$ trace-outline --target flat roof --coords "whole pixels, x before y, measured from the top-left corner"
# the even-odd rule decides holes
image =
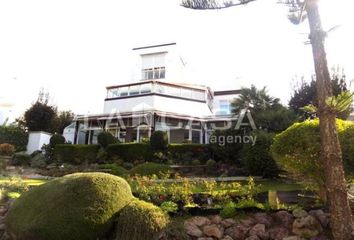
[[[131,49],[134,50],[138,50],[151,48],[160,47],[174,45],[176,45],[176,43],[167,43],[165,44],[154,45],[139,47]]]
[[[239,94],[241,91],[242,90],[225,90],[223,91],[214,91],[214,96],[229,95]]]

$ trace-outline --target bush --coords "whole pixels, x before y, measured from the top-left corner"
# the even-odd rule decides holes
[[[199,159],[201,163],[205,163],[207,160],[211,158],[211,153],[209,148],[207,145],[197,144],[172,144],[168,146],[168,150],[170,154],[172,159],[182,163],[189,164],[195,159]]]
[[[174,202],[170,201],[166,201],[161,204],[160,208],[167,213],[177,213],[178,209],[178,205]]]
[[[96,158],[98,163],[102,163],[106,162],[107,158],[107,153],[105,149],[106,148],[100,147],[102,148],[98,148],[100,149],[98,150]]]
[[[128,170],[127,170],[124,168],[118,165],[113,163],[114,164],[100,164],[98,167],[101,169],[107,169],[112,170],[108,173],[110,173],[117,176],[126,176],[124,175],[128,174]]]
[[[21,240],[35,239],[68,240],[95,240],[104,237],[112,227],[113,219],[116,213],[123,209],[133,198],[129,184],[123,179],[109,174],[101,173],[78,173],[59,178],[42,185],[38,186],[23,194],[14,203],[6,218],[6,228],[8,233],[16,239]]]
[[[216,164],[216,161],[212,159],[209,159],[206,163],[206,164],[209,168],[213,168]]]
[[[229,202],[226,204],[225,205],[220,212],[220,216],[223,218],[234,218],[236,215],[237,214],[236,207],[235,203],[231,202]]]
[[[76,165],[80,164],[84,164],[93,163],[96,161],[96,157],[99,149],[99,145],[81,145],[63,144],[59,144],[55,146],[54,151],[54,159],[59,163],[68,163]]]
[[[4,144],[0,144],[0,156],[12,156],[15,152],[15,147],[13,145],[6,143],[2,143]]]
[[[26,151],[28,140],[28,134],[22,129],[17,126],[0,126],[0,144],[4,143],[8,143],[14,145],[17,151]]]
[[[153,204],[138,200],[135,200],[126,206],[120,213],[117,219],[116,228],[116,235],[115,240],[129,239],[130,240],[150,240],[155,239],[157,234],[163,230],[169,223],[169,219],[167,215],[159,208]]]
[[[193,159],[191,163],[193,166],[197,166],[201,165],[201,164],[200,160],[196,159],[195,159],[194,160]]]
[[[325,188],[323,170],[320,160],[320,146],[319,119],[309,120],[299,123],[294,124],[274,138],[274,142],[271,147],[271,152],[274,158],[282,168],[300,178],[305,180],[309,183],[313,184],[323,190]],[[337,119],[336,124],[343,155],[343,160],[347,176],[352,173],[354,158],[354,150],[353,146],[354,134],[354,123]]]
[[[154,175],[161,176],[171,171],[172,169],[167,165],[155,163],[146,162],[148,163],[145,163],[138,165],[130,170],[129,173],[131,175],[150,176]]]
[[[269,177],[267,178],[277,177],[279,173],[279,169],[275,161],[270,153],[270,147],[273,141],[274,135],[275,134],[259,131],[252,134],[256,139],[255,145],[249,144],[243,144],[241,152],[241,162],[250,175],[254,175],[258,176]]]
[[[104,132],[106,131],[99,133],[97,137],[98,144],[102,147],[105,148],[110,144],[112,144],[117,143],[117,139],[109,132]]]
[[[47,164],[46,165],[46,160],[44,155],[41,153],[36,154],[34,157],[33,156],[30,162],[31,167],[34,168],[45,168]]]
[[[108,146],[106,150],[108,156],[108,160],[111,161],[115,159],[121,159],[125,162],[129,162],[133,163],[133,162],[138,160],[146,161],[150,159],[152,155],[148,144],[140,143],[127,143],[125,144],[112,144]]]
[[[12,159],[11,164],[15,166],[29,166],[31,161],[31,156],[28,154],[24,152],[17,152],[19,153],[15,153]]]
[[[53,134],[50,139],[50,141],[49,145],[53,148],[58,144],[64,144],[65,142],[65,138],[60,134]]]
[[[167,149],[168,145],[168,137],[166,132],[160,131],[156,131],[151,135],[150,140],[150,145],[153,150],[158,151],[163,151]]]

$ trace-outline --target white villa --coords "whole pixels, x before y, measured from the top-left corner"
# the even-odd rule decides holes
[[[206,86],[183,83],[183,69],[185,64],[178,53],[176,43],[133,48],[137,63],[134,67],[134,75],[132,81],[125,84],[106,87],[107,95],[104,101],[103,113],[76,117],[74,122],[64,130],[64,136],[68,141],[78,144],[97,144],[97,134],[102,131],[108,131],[122,142],[140,142],[144,139],[150,137],[152,132],[159,130],[167,132],[170,143],[180,143],[188,141],[194,143],[208,143],[211,133],[215,129],[227,126],[236,120],[238,116],[232,115],[230,103],[237,95],[239,90],[232,90],[214,91]]]

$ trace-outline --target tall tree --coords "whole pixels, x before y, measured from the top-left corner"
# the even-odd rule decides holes
[[[353,220],[349,203],[344,174],[342,156],[335,123],[336,113],[326,102],[332,95],[332,91],[330,74],[328,69],[327,60],[324,44],[326,33],[323,29],[318,8],[318,0],[280,0],[280,2],[288,4],[290,12],[290,19],[294,23],[301,22],[307,16],[310,28],[310,33],[309,37],[311,42],[314,62],[316,75],[316,86],[318,101],[318,116],[320,120],[321,152],[321,162],[324,167],[325,180],[327,188],[328,201],[331,218],[331,226],[334,239],[339,240],[344,240],[353,239]],[[255,0],[250,0],[224,1],[219,4],[217,0],[182,0],[182,6],[194,9],[216,9],[227,8],[246,4]]]
[[[298,85],[294,88],[292,96],[289,102],[289,107],[297,114],[303,119],[306,119],[314,115],[310,114],[303,110],[303,106],[304,107],[311,104],[318,108],[318,103],[316,89],[316,77],[313,75],[310,82],[305,82],[303,77]],[[333,96],[337,96],[342,93],[348,90],[346,83],[346,77],[343,71],[339,71],[339,69],[333,69],[331,76],[331,80],[332,90]],[[337,114],[337,117],[344,120],[348,118],[353,109],[352,106],[346,110],[342,112]]]
[[[53,120],[52,125],[52,132],[55,133],[62,134],[65,128],[66,127],[71,124],[73,120],[75,115],[74,114],[72,111],[60,111],[56,113],[56,115]]]
[[[261,129],[265,130],[269,132],[280,132],[284,130],[288,127],[295,121],[296,117],[294,113],[290,110],[283,106],[280,102],[279,98],[271,97],[267,92],[266,88],[258,89],[253,85],[249,88],[242,88],[239,95],[232,103],[233,108],[235,113],[239,113],[243,109],[247,108],[251,113],[257,127]]]

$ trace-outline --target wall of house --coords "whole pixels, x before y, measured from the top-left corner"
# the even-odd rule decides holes
[[[27,146],[27,153],[30,154],[37,150],[41,150],[42,146],[45,144],[49,144],[50,139],[52,135],[52,134],[44,132],[30,132]]]
[[[200,102],[174,98],[154,95],[149,96],[137,97],[118,99],[105,101],[104,106],[104,113],[108,114],[118,112],[142,111],[155,110],[172,113],[187,115],[198,117],[208,116],[213,115],[207,104]]]

